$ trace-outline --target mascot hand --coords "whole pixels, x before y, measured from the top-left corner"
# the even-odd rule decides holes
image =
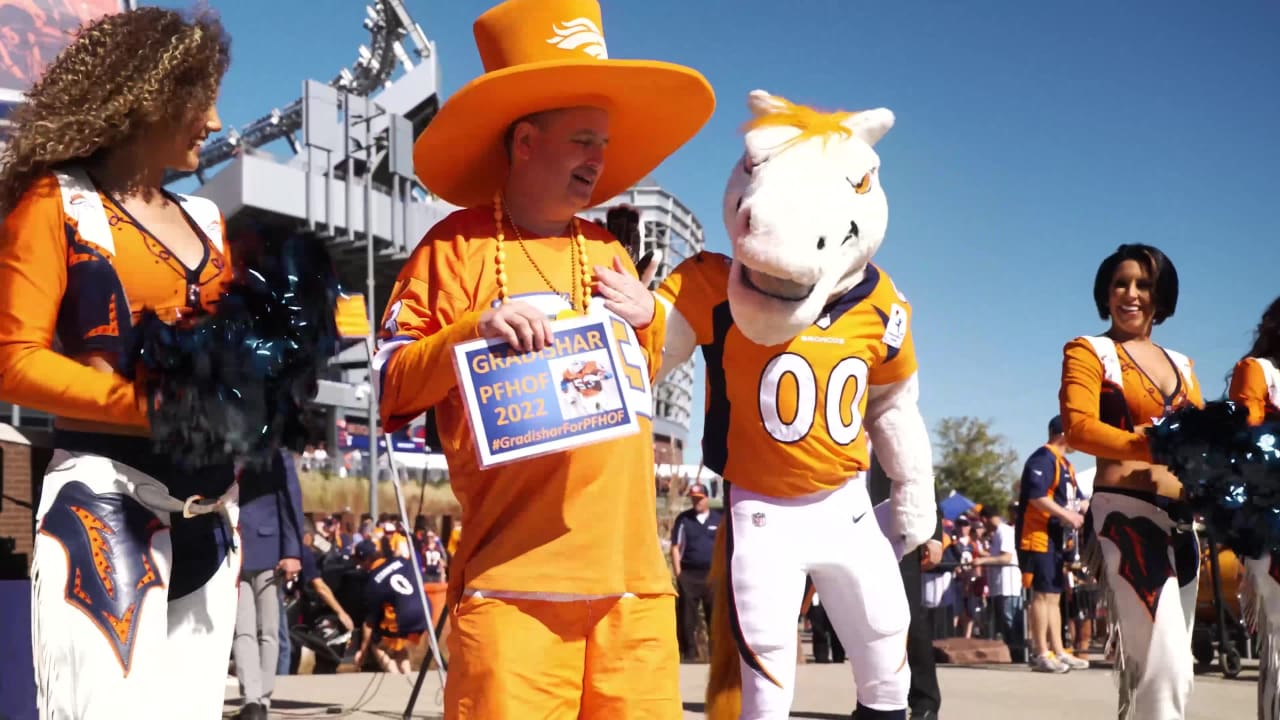
[[[902,543],[902,554],[913,551],[932,536],[937,524],[937,511],[932,480],[926,483],[915,483],[895,482],[891,492],[892,520],[890,539]]]
[[[930,539],[923,544],[924,549],[921,561],[921,569],[927,571],[937,566],[941,562],[942,556],[942,548],[941,544],[938,540]]]

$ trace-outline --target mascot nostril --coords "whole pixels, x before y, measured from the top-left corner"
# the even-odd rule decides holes
[[[741,210],[741,209],[743,202],[743,197],[740,196],[737,200],[735,208],[735,210]]]
[[[846,244],[850,241],[859,237],[859,228],[856,221],[851,220],[849,232],[842,241],[842,245]]]
[[[817,249],[822,250],[825,248],[826,240],[825,236],[820,236],[817,241]]]

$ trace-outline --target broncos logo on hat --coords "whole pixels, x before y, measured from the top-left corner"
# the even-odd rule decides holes
[[[607,50],[601,28],[587,17],[580,17],[571,21],[558,25],[553,28],[555,36],[547,39],[547,43],[566,50],[580,50],[593,58],[602,59],[608,59]]]

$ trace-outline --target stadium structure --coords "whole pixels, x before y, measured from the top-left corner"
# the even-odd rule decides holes
[[[260,118],[210,140],[203,149],[198,170],[170,175],[167,181],[171,189],[212,199],[223,210],[231,238],[240,233],[304,233],[326,244],[336,263],[345,290],[364,294],[371,327],[376,327],[396,274],[427,229],[457,208],[431,195],[414,177],[412,143],[436,114],[442,101],[438,49],[411,16],[403,0],[375,0],[366,6],[363,26],[369,33],[369,44],[358,47],[356,60],[327,81],[304,80],[299,98],[264,113]],[[313,402],[312,426],[336,459],[352,449],[362,455],[361,467],[377,467],[386,444],[368,442],[371,402],[366,344],[356,341],[339,354]],[[630,203],[641,211],[645,248],[665,251],[659,279],[680,260],[703,249],[703,228],[693,212],[649,177],[618,197],[585,213],[595,219],[616,202]],[[693,370],[691,361],[655,390],[655,432],[659,466],[681,466],[692,410]],[[446,472],[442,457],[431,452],[434,439],[428,416],[391,440],[399,464],[437,473]],[[37,413],[0,404],[0,421],[10,418],[15,426],[47,426],[48,419]]]

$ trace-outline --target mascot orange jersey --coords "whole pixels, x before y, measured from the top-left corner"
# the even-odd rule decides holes
[[[214,305],[232,276],[231,260],[225,245],[221,215],[213,204],[200,198],[177,198],[193,230],[206,240],[204,258],[195,268],[184,267],[162,243],[108,195],[97,192],[86,175],[69,170],[58,177],[50,175],[35,182],[6,219],[0,239],[0,336],[6,339],[0,347],[0,397],[15,404],[44,409],[58,416],[140,427],[147,425],[144,399],[135,395],[127,361],[133,345],[132,327],[144,308],[153,308],[165,321]],[[70,359],[91,354],[106,358],[119,374],[105,373]]]
[[[909,325],[911,307],[896,290],[887,273],[869,264],[862,281],[826,306],[814,325],[785,344],[766,348],[748,341],[734,325],[727,298],[730,257],[706,252],[683,264],[657,290],[687,320],[706,358],[708,392],[703,443],[704,464],[742,488],[779,497],[796,497],[843,486],[851,476],[870,467],[863,423],[869,385],[887,385],[907,379],[918,369]],[[750,418],[749,422],[731,422],[730,406],[758,408],[758,413],[738,413],[735,418]],[[728,376],[759,378],[759,383],[726,383]]]
[[[432,229],[403,268],[391,294],[384,318],[380,351],[382,420],[390,433],[434,406],[443,449],[449,461],[452,487],[461,504],[467,527],[451,564],[450,595],[455,599],[462,588],[497,591],[532,591],[573,595],[673,594],[673,587],[654,531],[655,505],[651,418],[641,416],[640,439],[629,436],[574,449],[572,466],[561,453],[534,457],[482,471],[455,377],[451,346],[477,337],[479,316],[496,303],[499,293],[491,259],[497,249],[493,206],[489,205],[455,212]],[[506,250],[510,299],[527,301],[552,316],[570,307],[565,299],[550,291],[534,264],[558,290],[569,292],[576,280],[569,262],[570,238],[545,238],[525,245],[533,264],[510,241]],[[623,387],[649,396],[649,386],[660,359],[666,317],[660,306],[651,325],[634,333],[626,323],[615,318],[614,329],[621,339],[618,352],[645,375],[625,373]],[[596,223],[580,222],[591,264],[609,266],[617,256],[632,274],[635,268],[620,243]],[[600,507],[626,507],[622,523],[598,525]],[[596,523],[592,534],[563,531]],[[607,312],[595,302],[591,314]],[[435,335],[440,342],[414,342]]]
[[[1268,415],[1280,415],[1280,370],[1270,360],[1257,358],[1245,358],[1237,363],[1233,370],[1228,396],[1232,400],[1245,406],[1248,410],[1249,424],[1260,425]]]

